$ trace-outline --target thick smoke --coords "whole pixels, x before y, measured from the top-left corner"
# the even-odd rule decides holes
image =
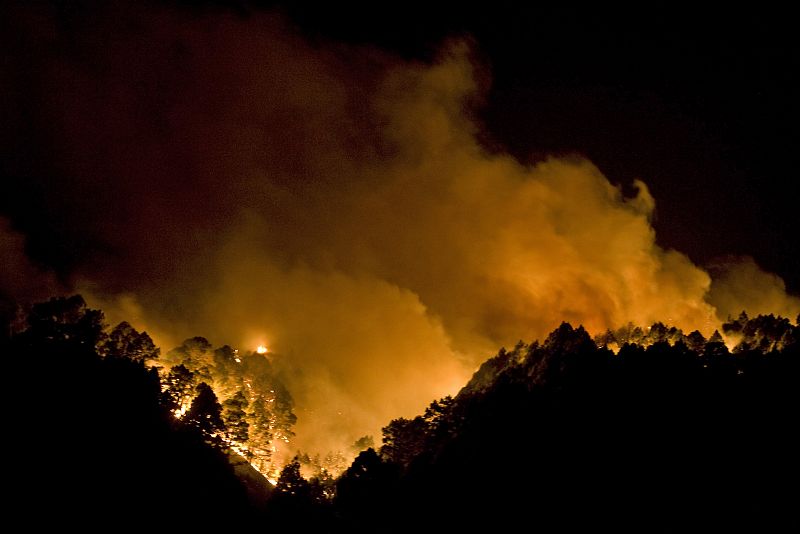
[[[787,294],[784,281],[774,274],[766,272],[750,257],[729,257],[718,261],[709,267],[713,280],[707,300],[716,308],[719,319],[737,318],[741,312],[745,311],[752,317],[758,314],[775,314],[794,320],[800,313],[800,298]]]
[[[632,321],[640,325],[660,321],[709,334],[719,324],[714,306],[724,298],[705,300],[712,279],[680,252],[659,248],[650,221],[655,204],[644,183],[636,181],[637,194],[629,199],[589,162],[581,158],[553,159],[527,167],[505,154],[489,153],[475,139],[480,127],[469,115],[487,82],[476,70],[469,45],[459,40],[445,45],[433,64],[403,61],[376,50],[303,40],[278,17],[190,16],[170,11],[145,13],[133,8],[125,14],[100,14],[81,22],[76,42],[66,42],[55,28],[31,27],[45,50],[36,57],[39,85],[56,90],[41,102],[40,120],[49,122],[60,176],[51,191],[60,198],[53,215],[103,252],[87,256],[76,272],[75,285],[112,316],[148,330],[166,350],[193,334],[248,349],[265,342],[284,371],[298,406],[298,445],[319,450],[339,447],[378,429],[391,418],[416,413],[433,398],[457,391],[476,366],[500,346],[541,337],[564,320],[598,331]]]

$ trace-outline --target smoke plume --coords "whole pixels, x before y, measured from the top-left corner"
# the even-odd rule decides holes
[[[488,82],[466,39],[443,43],[439,57],[431,63],[406,61],[374,49],[304,39],[278,16],[259,15],[243,18],[130,8],[123,14],[102,12],[72,21],[69,41],[56,25],[33,24],[27,30],[40,44],[33,54],[36,87],[49,95],[38,101],[34,120],[48,128],[58,178],[46,183],[53,223],[68,226],[74,243],[93,244],[73,271],[73,284],[114,321],[125,319],[146,330],[167,350],[191,335],[250,349],[264,342],[287,377],[298,407],[298,447],[320,450],[340,448],[398,416],[416,414],[432,399],[457,391],[477,365],[502,345],[539,338],[565,320],[594,332],[632,322],[645,325],[658,321],[709,334],[718,324],[717,311],[736,308],[742,295],[713,286],[709,274],[679,252],[660,248],[650,221],[656,205],[644,182],[635,182],[636,195],[627,197],[585,158],[555,158],[527,167],[505,153],[489,152],[475,139],[481,127],[471,118]],[[763,281],[779,295],[783,289],[770,274],[748,279],[749,285]],[[784,296],[788,312],[798,302]],[[733,274],[720,283],[739,283]]]
[[[800,312],[800,298],[787,294],[784,281],[774,274],[766,272],[750,257],[729,257],[717,261],[709,267],[713,280],[707,300],[716,308],[718,318],[723,321],[729,318],[737,318],[742,311],[746,311],[751,317],[761,314],[773,314],[794,320]]]

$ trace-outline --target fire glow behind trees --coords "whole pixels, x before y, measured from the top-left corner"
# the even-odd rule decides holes
[[[782,278],[763,271],[752,259],[698,257],[697,235],[714,236],[701,212],[735,220],[746,215],[742,203],[730,213],[719,211],[732,196],[722,179],[697,196],[691,179],[659,176],[653,166],[626,167],[616,176],[606,176],[616,151],[627,164],[634,160],[625,144],[603,153],[601,141],[586,144],[585,153],[565,143],[537,146],[537,139],[570,137],[545,120],[550,130],[500,142],[496,124],[519,97],[509,91],[505,57],[487,57],[480,41],[462,33],[443,37],[424,54],[379,50],[350,35],[347,43],[295,28],[285,16],[258,11],[244,17],[228,11],[116,4],[112,7],[79,4],[74,10],[47,5],[8,7],[10,61],[3,63],[3,171],[11,192],[3,197],[0,233],[4,264],[0,276],[2,296],[28,301],[59,292],[79,291],[113,323],[126,319],[167,350],[197,335],[207,336],[215,346],[258,347],[264,341],[297,406],[296,446],[311,451],[339,450],[398,416],[419,413],[430,400],[458,390],[481,362],[500,346],[544,336],[563,321],[584,325],[593,334],[629,323],[647,325],[660,321],[709,336],[732,313],[774,313],[796,318],[800,301],[786,293]],[[549,97],[563,89],[552,110],[577,102],[579,111],[599,110],[569,123],[576,136],[621,105],[630,121],[640,105],[650,113],[625,131],[649,135],[651,151],[684,132],[679,113],[663,118],[665,104],[646,105],[649,92],[638,87],[607,97],[614,82],[589,69],[598,80],[590,97],[579,96],[586,87],[562,87],[573,70],[559,66],[559,82],[523,102],[546,119]],[[681,145],[670,142],[662,161],[689,161],[671,170],[692,169],[717,160],[692,152],[715,144]],[[691,206],[684,221],[662,204],[656,191]],[[505,106],[491,106],[494,61],[498,86],[508,94]],[[506,134],[538,129],[509,119]],[[775,243],[789,243],[785,228],[768,229]],[[599,151],[603,169],[585,157]],[[739,240],[755,243],[758,227]],[[609,121],[611,139],[624,127]],[[584,36],[580,42],[597,54],[592,39]],[[691,257],[671,246],[692,245]],[[720,222],[718,238],[733,242]],[[572,42],[576,27],[558,37]],[[658,242],[657,228],[672,239]],[[540,52],[519,50],[517,59]],[[543,79],[555,72],[542,64]],[[720,252],[756,254],[739,248]],[[625,108],[628,96],[640,103]],[[559,156],[541,156],[553,147]]]

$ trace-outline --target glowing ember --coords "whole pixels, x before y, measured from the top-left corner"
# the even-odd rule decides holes
[[[256,352],[260,354],[264,354],[267,352],[267,348],[263,345],[259,345],[256,349]]]

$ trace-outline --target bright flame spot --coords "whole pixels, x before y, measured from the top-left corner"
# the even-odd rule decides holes
[[[256,350],[256,352],[260,354],[264,354],[267,352],[267,348],[263,345],[259,345]]]

